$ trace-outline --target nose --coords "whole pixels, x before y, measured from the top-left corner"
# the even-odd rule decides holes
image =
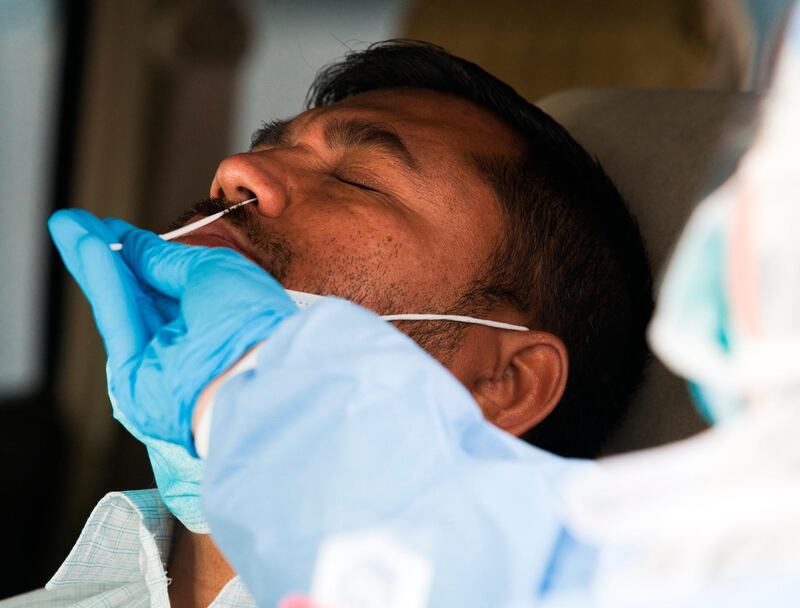
[[[210,196],[214,198],[225,198],[230,201],[237,202],[255,197],[258,201],[257,205],[260,213],[266,216],[278,218],[284,212],[288,197],[285,172],[280,169],[279,164],[266,157],[268,153],[240,153],[224,159],[217,168],[210,190]]]

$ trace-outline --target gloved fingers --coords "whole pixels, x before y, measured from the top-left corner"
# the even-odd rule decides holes
[[[140,280],[151,288],[169,297],[180,299],[193,268],[198,260],[198,254],[208,250],[165,241],[153,233],[136,229],[130,231],[124,236],[122,253],[126,262]]]
[[[87,211],[80,209],[69,209],[56,211],[47,222],[53,240],[68,270],[83,289],[85,283],[82,266],[78,253],[78,242],[85,236],[91,234],[109,244],[120,241],[123,235],[135,227],[123,221],[111,218],[102,220]],[[136,283],[135,278],[120,257],[119,271]]]
[[[237,301],[241,298],[249,298],[258,293],[257,301],[262,298],[266,289],[271,296],[275,292],[283,292],[283,288],[266,271],[233,250],[225,248],[194,247],[165,241],[153,234],[136,229],[125,235],[122,252],[128,264],[142,282],[165,295],[182,300],[186,287],[207,288],[212,289],[225,297],[227,301]],[[284,294],[286,301],[291,303],[291,299]]]
[[[263,269],[232,250],[225,248],[194,247],[166,242],[152,234],[133,229],[124,237],[122,254],[141,282],[164,295],[178,300],[186,327],[195,330],[223,324],[240,325],[242,315],[251,315],[261,311],[277,318],[282,318],[296,311],[296,307],[281,285]]]
[[[142,286],[126,266],[124,277],[136,301],[138,309],[150,335],[156,333],[163,325],[176,316],[177,306],[177,301],[165,302],[166,298]],[[116,266],[125,266],[123,261]]]
[[[135,275],[126,264],[121,254],[117,253],[117,258],[124,267],[123,275],[136,285],[134,291],[143,316],[151,332],[154,333],[167,322],[175,318],[179,312],[179,306],[177,300],[164,296],[146,285],[140,283]],[[121,242],[129,232],[139,229],[126,221],[115,218],[101,220],[116,242]]]
[[[108,244],[121,241],[121,236],[134,227],[121,220],[101,220],[89,212],[79,209],[70,209],[56,211],[47,222],[53,240],[68,270],[88,299],[90,295],[87,291],[84,265],[78,253],[78,242],[87,235],[93,235]],[[124,262],[121,256],[116,254],[116,271],[126,282],[139,303],[140,312],[150,333],[154,333],[169,317],[165,315],[166,306],[160,306],[141,289],[136,278]]]
[[[112,369],[120,369],[143,351],[152,334],[143,317],[140,305],[129,281],[125,280],[119,272],[119,264],[115,257],[115,253],[108,248],[108,243],[93,234],[86,234],[78,241],[76,249],[83,279],[82,287],[91,305],[97,326],[104,342]]]
[[[59,210],[52,215],[48,223],[52,238],[68,270],[88,299],[90,295],[87,290],[84,266],[78,253],[78,242],[87,235],[93,235],[107,243],[117,242],[124,231],[133,227],[120,220],[102,220],[87,211],[79,209]],[[151,333],[156,331],[164,322],[164,316],[152,301],[138,287],[138,282],[119,256],[116,271],[125,279],[131,283],[131,290],[137,298],[142,315]]]
[[[112,242],[117,238],[110,232],[100,219],[86,211],[78,209],[69,209],[56,211],[48,220],[48,227],[53,241],[65,265],[70,273],[85,292],[84,284],[85,282],[78,254],[77,245],[79,240],[88,234],[94,234],[99,238]]]
[[[180,315],[180,302],[175,298],[162,294],[145,284],[140,283],[140,287],[152,302],[158,312],[160,317],[167,323],[172,321]]]
[[[114,235],[115,242],[121,242],[127,234],[133,230],[137,230],[137,227],[123,220],[116,218],[108,218],[103,220],[104,225],[108,229],[109,233]]]

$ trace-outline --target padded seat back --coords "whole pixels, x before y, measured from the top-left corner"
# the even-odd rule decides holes
[[[759,98],[758,94],[705,91],[661,90],[575,89],[549,96],[537,104],[565,127],[587,150],[598,158],[616,185],[640,224],[656,279],[660,276],[683,226],[696,204],[728,178],[752,138]],[[684,382],[653,360],[627,417],[608,445],[606,453],[616,453],[657,445],[689,436],[704,428],[704,424],[693,406]]]

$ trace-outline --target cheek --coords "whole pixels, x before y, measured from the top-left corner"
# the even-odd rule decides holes
[[[385,218],[351,214],[340,214],[334,218],[308,218],[302,229],[291,239],[294,258],[285,281],[286,287],[340,296],[380,312],[411,304],[419,305],[420,293],[429,292],[424,278],[431,274],[418,245],[418,237],[400,222]]]
[[[354,207],[341,202],[336,207],[324,208],[317,207],[313,216],[306,213],[290,236],[294,257],[284,283],[287,288],[340,296],[378,312],[412,312],[442,309],[452,304],[470,279],[470,267],[463,257],[453,257],[453,252],[470,252],[474,250],[459,242],[459,231],[451,225],[442,230],[431,225],[430,220],[403,214],[377,206]]]
[[[393,260],[414,258],[416,236],[401,222],[392,219],[374,215],[349,213],[309,222],[300,238],[304,251],[318,260],[327,259],[331,262],[340,262],[350,259],[373,260],[372,266],[378,267],[391,264]]]

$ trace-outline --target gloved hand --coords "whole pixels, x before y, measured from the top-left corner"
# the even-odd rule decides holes
[[[50,233],[66,265],[89,300],[108,355],[109,391],[130,423],[140,434],[182,445],[196,456],[191,429],[192,414],[201,391],[214,379],[236,363],[253,346],[269,337],[280,322],[298,310],[284,290],[269,274],[234,251],[222,248],[192,247],[164,241],[154,234],[117,220],[102,221],[83,210],[58,211],[49,221]],[[110,242],[123,242],[123,250],[115,253],[108,248]]]

